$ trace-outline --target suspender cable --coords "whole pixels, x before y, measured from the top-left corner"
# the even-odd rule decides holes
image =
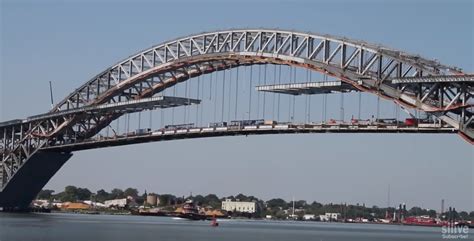
[[[209,85],[209,100],[211,100],[212,92],[212,73],[214,72],[211,72],[210,76],[209,80],[210,78]]]
[[[160,123],[159,127],[162,128],[163,128],[164,122],[164,113],[163,115],[164,109],[162,108],[160,108]],[[166,85],[163,90],[160,94],[162,95],[160,96],[165,96],[165,94],[167,90]],[[160,80],[161,82],[161,79]]]
[[[275,120],[275,94],[272,94],[272,120]],[[273,71],[274,73],[273,80],[272,84],[274,85],[276,83],[277,69],[276,71],[277,66],[276,65],[272,65],[274,66],[274,71]]]
[[[304,118],[304,122],[307,123],[308,117],[308,96],[310,95],[306,94],[305,97],[305,107]],[[309,82],[309,69],[307,69],[306,72],[306,82]]]
[[[260,91],[257,91],[257,118],[259,118],[260,110]],[[261,64],[259,64],[258,67],[258,86],[260,86],[261,78]]]
[[[252,95],[252,86],[253,70],[253,65],[250,65],[250,76],[249,80],[250,78],[249,94],[249,105],[248,118],[250,121],[251,117],[251,111]]]
[[[200,123],[202,126],[203,122],[203,112],[205,105],[204,103],[200,109]],[[203,79],[203,83],[201,87],[201,92],[202,98],[204,101],[204,76]],[[203,104],[202,103],[202,100],[201,103],[199,105]]]
[[[277,120],[280,121],[280,99],[281,95],[282,94],[278,93],[278,98],[277,102],[278,100],[277,116]],[[278,81],[278,84],[281,84],[281,73],[282,65],[279,65]]]
[[[164,112],[163,114],[164,110],[165,109],[160,109],[160,116],[161,114],[160,121],[160,127],[163,128],[164,126]]]
[[[226,120],[230,121],[231,117],[230,119],[231,113],[231,104],[232,96],[231,98],[232,90],[232,71],[233,73],[232,65],[229,69],[229,78],[228,95],[229,100],[228,103],[228,119]]]
[[[361,93],[359,90],[358,95],[358,120],[362,119],[361,118]]]
[[[127,119],[126,123],[127,135],[128,137],[128,133],[131,131],[129,131],[130,121],[130,113],[127,113]]]
[[[295,109],[296,95],[293,95],[293,116],[292,114],[291,118],[294,122],[295,116]],[[293,67],[293,83],[296,83],[296,68]]]
[[[199,126],[200,126],[199,119],[199,104],[197,104],[196,107],[196,125]],[[198,76],[197,79],[198,86],[197,91],[197,99],[201,98],[200,97],[200,77],[202,76]]]
[[[397,106],[394,101],[393,103],[392,101],[393,109],[393,116],[398,117],[397,114],[397,109],[398,111]],[[398,118],[397,119],[398,121]]]
[[[263,92],[263,112],[262,114],[264,120],[265,118],[266,102],[266,92]],[[267,69],[267,64],[265,64],[264,67],[264,85],[266,85]]]
[[[308,99],[309,104],[308,109],[308,122],[311,122],[311,99],[312,95],[310,93],[309,97],[309,101]],[[309,70],[309,82],[312,82],[312,72],[313,71]]]
[[[138,112],[138,129],[141,129],[141,112]]]
[[[290,95],[288,95],[288,122],[291,122],[291,101],[292,99]],[[292,67],[290,66],[288,66],[289,78],[289,82],[292,83]]]
[[[322,122],[325,123],[327,119],[326,114],[327,97],[327,93],[324,93],[323,97],[322,106],[323,104],[322,113]],[[325,73],[323,77],[325,83],[327,80],[327,76]]]
[[[221,114],[221,122],[223,122],[224,118],[224,113],[225,97],[225,89],[226,73],[225,75],[226,70],[224,68],[223,73],[223,80],[222,97]]]
[[[323,99],[324,97],[323,104],[323,122],[326,122],[327,120],[327,94],[324,94]]]
[[[380,119],[379,113],[380,111],[380,98],[377,94],[377,99],[376,114],[376,119]]]
[[[236,70],[236,83],[235,100],[235,108],[234,119],[237,120],[238,106],[238,95],[239,79],[239,67],[237,67]]]
[[[151,131],[153,129],[152,124],[152,111],[150,108],[149,113],[149,127]]]
[[[211,76],[211,82],[215,81],[214,86],[215,86],[214,105],[213,122],[216,122],[217,108],[217,84],[218,72],[216,71],[217,72],[212,73]],[[216,77],[215,80],[213,77],[214,73],[215,73]]]
[[[174,119],[175,107],[172,107],[172,124],[174,124]],[[176,85],[177,85],[176,83],[173,87],[173,97],[176,97]]]
[[[344,121],[344,94],[341,90],[340,96],[341,94],[340,107],[340,117],[341,121]]]
[[[117,133],[120,133],[120,118],[117,118],[116,125]]]
[[[124,118],[124,129],[123,127],[124,131],[125,136],[127,136],[128,135],[127,124],[128,113],[127,113]]]
[[[184,122],[183,122],[184,124],[188,123],[187,120],[187,115],[188,105],[185,105],[184,108]],[[188,81],[185,81],[185,98],[188,98]]]
[[[395,117],[397,121],[396,122],[397,126],[399,126],[399,109],[398,105],[394,102],[393,102],[395,110]]]

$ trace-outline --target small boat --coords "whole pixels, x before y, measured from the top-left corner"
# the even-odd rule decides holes
[[[211,226],[215,227],[219,226],[219,223],[218,223],[215,215],[214,215],[211,222]]]

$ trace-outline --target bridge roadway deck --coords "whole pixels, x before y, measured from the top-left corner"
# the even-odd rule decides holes
[[[280,125],[275,125],[244,126],[218,127],[199,127],[186,129],[168,130],[164,129],[145,133],[128,135],[120,135],[112,137],[103,137],[99,136],[94,138],[79,142],[46,147],[41,150],[67,152],[116,146],[161,141],[196,138],[247,135],[280,134],[313,133],[441,133],[454,134],[459,133],[457,129],[450,127],[441,127],[434,125],[430,125],[423,127],[388,125],[361,125],[339,124],[303,124],[297,125],[293,124],[285,125]]]

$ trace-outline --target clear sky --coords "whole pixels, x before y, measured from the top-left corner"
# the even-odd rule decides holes
[[[473,20],[473,1],[240,1],[173,1],[163,2],[141,1],[11,1],[2,0],[1,4],[0,91],[0,121],[24,117],[48,111],[50,107],[48,81],[53,81],[56,102],[96,74],[120,60],[138,51],[167,40],[190,34],[220,29],[254,27],[277,28],[333,34],[385,45],[438,60],[445,64],[461,67],[467,72],[474,73]],[[374,134],[314,134],[247,137],[229,137],[144,144],[78,152],[51,180],[46,187],[60,191],[68,184],[91,188],[90,190],[133,187],[154,192],[185,195],[190,192],[203,194],[232,195],[243,193],[266,199],[276,197],[304,199],[309,201],[361,203],[383,206],[387,205],[387,186],[391,185],[391,205],[405,202],[409,206],[422,206],[439,210],[441,199],[446,199],[446,205],[466,210],[474,210],[473,148],[457,135]]]

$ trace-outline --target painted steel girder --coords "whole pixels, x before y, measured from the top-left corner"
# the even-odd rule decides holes
[[[327,35],[268,29],[247,29],[245,30],[231,30],[198,34],[163,43],[129,57],[104,71],[87,82],[58,104],[50,113],[58,112],[93,105],[110,103],[119,99],[144,98],[149,97],[181,81],[203,74],[243,65],[272,63],[298,66],[321,72],[336,77],[362,91],[370,92],[395,101],[400,104],[428,111],[438,107],[432,103],[432,98],[429,94],[425,101],[420,101],[420,93],[408,87],[401,89],[389,82],[391,79],[412,76],[416,77],[463,74],[460,69],[440,64],[439,62],[361,41]],[[86,129],[93,130],[87,134],[92,135],[113,118],[86,118],[75,115],[68,118],[49,119],[31,126],[17,138],[13,133],[11,141],[4,141],[2,148],[2,161],[13,168],[22,164],[42,146],[60,133],[69,130],[78,123],[95,122]],[[460,127],[451,114],[457,114],[449,109],[442,112],[436,112],[440,119],[455,127]],[[222,61],[222,67],[204,69],[204,63],[214,63]],[[24,147],[31,143],[31,150]]]
[[[201,56],[213,53],[237,53],[241,52],[268,53],[298,57],[313,60],[317,60],[326,64],[335,63],[344,69],[349,68],[356,68],[360,74],[364,74],[371,68],[378,68],[378,74],[381,80],[391,75],[402,77],[415,75],[420,76],[427,74],[437,75],[442,74],[455,74],[461,72],[457,68],[446,66],[434,61],[381,46],[334,36],[276,30],[256,29],[248,30],[234,30],[206,33],[186,37],[163,43],[134,55],[122,61],[96,76],[78,89],[57,105],[55,109],[66,109],[81,105],[86,105],[95,101],[105,92],[112,88],[119,88],[130,79],[139,76],[156,67],[176,64],[176,60],[194,56]]]
[[[415,56],[362,42],[328,36],[323,36],[292,32],[269,30],[236,30],[204,34],[169,42],[152,48],[121,62],[117,65],[100,74],[73,93],[69,98],[59,104],[53,111],[57,111],[64,107],[69,108],[81,105],[103,103],[109,101],[114,98],[124,96],[123,93],[143,93],[150,89],[144,80],[154,75],[161,79],[166,78],[173,80],[180,75],[191,76],[185,71],[178,71],[197,59],[204,59],[209,55],[212,61],[212,55],[231,55],[229,59],[241,55],[248,57],[258,57],[267,54],[271,54],[270,58],[287,57],[286,61],[290,63],[297,63],[299,59],[304,59],[324,65],[318,70],[328,72],[329,66],[335,67],[345,71],[358,73],[362,78],[375,79],[376,83],[369,87],[383,84],[383,82],[391,77],[420,76],[424,74],[432,74],[460,73],[458,69],[442,65],[435,61],[431,61]],[[410,96],[403,101],[409,102]],[[341,71],[335,70],[333,74]]]
[[[141,85],[143,77],[151,75],[157,71],[156,67],[176,69],[186,65],[186,61],[176,61],[196,56],[203,56],[213,53],[270,53],[309,59],[329,65],[338,65],[341,69],[355,71],[362,75],[373,75],[380,84],[390,77],[421,76],[425,74],[460,73],[459,69],[442,65],[436,62],[383,47],[352,40],[325,35],[320,35],[274,30],[232,30],[191,36],[162,44],[142,52],[129,58],[110,68],[87,83],[77,91],[71,94],[69,98],[57,105],[57,109],[70,107],[70,103],[75,103],[78,107],[81,103],[102,102],[119,95],[117,91],[109,91],[114,89],[127,90],[139,92],[143,89],[136,88],[136,83],[140,83],[140,88],[146,85]],[[174,74],[169,75],[163,74],[163,77],[177,78]]]
[[[399,51],[358,41],[326,35],[311,34],[277,30],[256,29],[254,30],[232,30],[194,35],[164,43],[150,48],[122,61],[96,76],[71,94],[57,105],[51,112],[56,112],[90,105],[106,103],[118,97],[130,98],[131,94],[140,98],[154,94],[160,89],[156,87],[160,83],[169,82],[169,86],[178,81],[188,79],[193,75],[188,68],[199,63],[220,60],[224,62],[245,60],[246,64],[270,63],[294,65],[311,69],[335,76],[361,90],[371,92],[394,100],[401,104],[418,107],[423,110],[430,110],[431,106],[427,104],[416,105],[417,99],[407,92],[401,93],[394,88],[388,80],[396,77],[436,75],[463,74],[459,69],[443,65],[437,62],[422,58]],[[44,136],[51,137],[80,121],[73,118],[60,123],[48,122],[34,127],[32,133],[39,133]],[[455,126],[457,124],[448,116],[442,116],[447,123]],[[18,152],[16,158],[23,159],[26,155],[17,147]],[[154,85],[147,80],[155,77],[161,80]],[[200,67],[197,75],[203,73]]]
[[[100,122],[101,118],[107,117],[112,115],[119,116],[125,113],[140,111],[145,109],[164,108],[173,107],[181,105],[200,104],[199,100],[185,98],[158,96],[159,97],[141,99],[117,103],[94,106],[82,107],[82,108],[33,116],[21,121],[17,120],[3,123],[0,129],[3,135],[0,139],[2,161],[0,164],[0,187],[3,187],[13,176],[16,172],[36,150],[62,140],[81,137],[88,138],[89,136],[74,132],[71,127],[62,132],[59,136],[43,135],[45,127],[41,126],[44,123],[52,123],[53,129],[49,128],[50,131],[62,124],[57,122],[60,120],[77,119],[78,124],[84,126],[87,131],[100,129],[96,123]],[[38,126],[33,129],[26,128],[26,126]],[[23,136],[28,134],[30,138],[23,139]],[[43,130],[43,132],[33,132],[34,129],[39,130]],[[83,123],[87,123],[87,126]]]

